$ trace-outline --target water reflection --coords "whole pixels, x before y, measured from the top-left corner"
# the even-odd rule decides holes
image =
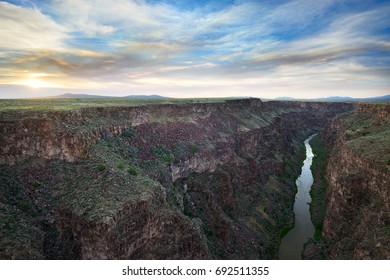
[[[295,223],[294,228],[292,228],[282,240],[279,249],[279,258],[281,259],[288,260],[301,259],[304,244],[307,242],[309,238],[313,237],[315,230],[313,223],[312,223],[309,209],[311,201],[310,192],[311,187],[314,181],[312,173],[310,169],[314,155],[309,142],[316,134],[307,138],[304,142],[306,149],[306,158],[302,167],[302,170],[300,175],[296,181],[298,191],[296,195],[294,205]]]

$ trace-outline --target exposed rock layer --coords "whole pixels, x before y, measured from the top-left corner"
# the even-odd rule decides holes
[[[299,170],[300,163],[294,163],[300,142],[311,133],[321,130],[336,115],[354,108],[352,104],[337,103],[271,102],[263,103],[258,100],[242,100],[223,103],[187,105],[156,105],[143,107],[91,108],[72,111],[0,112],[0,161],[2,170],[1,216],[9,219],[0,229],[4,236],[1,242],[1,258],[135,259],[165,259],[226,258],[231,259],[276,258],[279,233],[285,225],[292,222],[292,206],[294,194],[293,178]],[[40,245],[32,246],[36,240],[40,240]],[[34,241],[28,236],[38,236]],[[11,248],[19,248],[17,253]]]
[[[379,105],[361,104],[357,111],[335,119],[324,134],[325,140],[330,150],[330,154],[326,172],[329,184],[327,196],[327,208],[323,230],[323,235],[329,246],[329,259],[390,259],[390,141],[390,105]]]

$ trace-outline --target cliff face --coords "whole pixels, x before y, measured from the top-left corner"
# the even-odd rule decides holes
[[[390,105],[377,105],[361,104],[356,112],[341,116],[333,121],[330,127],[325,134],[325,141],[331,149],[326,173],[329,184],[327,196],[327,207],[323,230],[323,236],[329,245],[329,258],[334,259],[388,259],[390,255],[390,144]]]
[[[286,102],[270,102],[264,103],[254,100],[243,100],[224,103],[187,105],[152,105],[141,107],[88,108],[71,111],[30,111],[26,110],[10,112],[0,112],[0,140],[2,144],[0,148],[0,164],[12,164],[31,157],[37,157],[49,159],[62,159],[71,162],[84,158],[89,147],[99,139],[122,134],[129,129],[143,124],[176,122],[193,123],[195,127],[210,121],[210,116],[222,112],[231,113],[248,108],[256,108],[263,113],[269,112],[271,117],[264,116],[262,122],[266,125],[269,120],[283,110],[288,111],[296,111],[303,110],[317,118],[321,116],[326,118],[325,122],[334,115],[352,108],[352,104],[341,104],[333,105],[322,103]],[[242,127],[231,127],[238,132],[244,132],[250,128]],[[261,126],[261,120],[256,125]]]
[[[272,102],[263,103],[258,100],[242,100],[223,103],[187,105],[154,105],[142,107],[106,108],[91,108],[72,111],[24,111],[0,113],[1,169],[0,215],[5,222],[1,224],[0,258],[136,259],[261,258],[275,258],[280,230],[292,221],[292,209],[294,193],[293,177],[299,172],[300,162],[294,163],[300,142],[311,133],[320,130],[336,115],[354,108],[352,104],[332,103]]]

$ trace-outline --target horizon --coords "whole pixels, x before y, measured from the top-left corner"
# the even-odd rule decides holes
[[[390,2],[381,0],[367,1],[348,0],[344,1],[329,0],[320,2],[307,0],[281,1],[181,1],[155,0],[145,1],[117,0],[113,3],[101,0],[85,1],[77,0],[19,1],[0,1],[0,37],[0,98],[31,98],[55,96],[66,92],[117,97],[132,95],[158,95],[174,98],[204,98],[249,97],[272,99],[286,96],[298,99],[311,99],[340,96],[358,98],[367,98],[388,95],[390,91]]]
[[[360,97],[338,96],[329,96],[313,98],[304,97],[300,98],[297,98],[289,96],[279,96],[275,97],[267,98],[260,96],[234,96],[212,97],[208,96],[202,97],[172,97],[161,95],[156,94],[132,95],[125,95],[119,96],[115,95],[107,96],[109,95],[89,94],[78,94],[67,92],[62,94],[54,95],[43,96],[23,97],[8,97],[2,98],[0,95],[0,100],[15,99],[54,99],[58,98],[73,99],[84,99],[97,98],[101,99],[110,98],[136,98],[173,99],[208,99],[206,98],[215,99],[258,99],[263,100],[286,101],[299,101],[306,100],[308,101],[340,99],[344,102],[343,99],[347,100],[349,99],[358,101],[362,99],[383,99],[386,103],[390,97],[390,94],[380,96]]]

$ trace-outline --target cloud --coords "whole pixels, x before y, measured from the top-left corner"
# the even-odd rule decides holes
[[[26,8],[20,7],[10,4],[4,2],[0,2],[0,37],[1,39],[0,50],[29,50],[51,48],[60,48],[63,46],[63,42],[67,37],[67,29],[57,23],[49,17],[38,10],[33,8]]]
[[[0,43],[0,84],[15,83],[23,84],[30,79],[40,79],[58,87],[106,89],[116,91],[149,91],[171,94],[223,94],[240,95],[286,91],[294,89],[297,93],[310,87],[319,91],[319,87],[330,90],[352,88],[368,89],[370,84],[376,90],[383,91],[385,86],[389,86],[388,74],[390,66],[390,45],[388,32],[390,8],[389,4],[374,5],[364,10],[355,9],[347,10],[340,9],[340,1],[333,0],[319,1],[302,0],[292,1],[233,1],[229,5],[218,1],[208,5],[200,5],[194,2],[190,9],[171,1],[92,0],[50,0],[35,8],[22,7],[0,2],[0,25],[7,27],[0,30],[0,37],[6,39]],[[45,76],[31,77],[39,72]]]
[[[289,1],[273,10],[266,16],[266,20],[269,24],[275,28],[285,28],[286,26],[290,28],[297,28],[301,29],[311,24],[313,20],[322,16],[326,13],[326,11],[334,5],[340,1],[330,0],[313,1],[311,0],[298,0],[294,1]]]
[[[382,56],[381,60],[389,60],[390,54],[390,43],[388,37],[376,34],[376,31],[380,30],[389,25],[389,20],[385,25],[387,15],[390,11],[390,6],[386,6],[366,12],[353,13],[336,17],[326,26],[314,34],[307,36],[290,39],[286,42],[281,40],[267,38],[251,44],[252,48],[248,48],[246,52],[240,51],[229,54],[221,53],[217,53],[210,55],[210,59],[223,62],[228,72],[236,73],[239,72],[256,72],[268,71],[286,65],[297,65],[301,67],[311,67],[320,64],[327,65],[333,62],[352,61],[356,63],[365,63],[366,67],[376,62],[380,54]],[[379,19],[378,23],[375,19]]]
[[[56,15],[63,24],[70,27],[74,31],[83,33],[87,36],[91,37],[98,36],[106,36],[119,31],[133,31],[135,36],[151,32],[151,30],[162,31],[164,25],[181,18],[179,12],[165,4],[149,4],[143,1],[138,1],[116,0],[111,1],[97,0],[86,1],[78,0],[52,0],[51,12]]]

